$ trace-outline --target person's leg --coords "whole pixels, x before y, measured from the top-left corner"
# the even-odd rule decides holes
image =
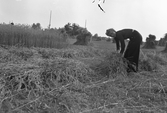
[[[138,71],[138,66],[139,58],[140,50],[140,46],[142,42],[142,38],[141,34],[137,31],[134,31],[133,37],[135,37],[132,39],[136,39],[134,41],[134,45],[133,45],[135,49],[133,52],[133,57],[134,55],[133,60],[133,61],[136,65],[136,71]]]
[[[138,71],[138,65],[139,59],[140,47],[140,43],[137,47],[136,45],[136,50],[133,55],[134,56],[133,61],[135,63],[136,67],[136,71]]]
[[[127,69],[128,67],[127,72],[136,72],[136,68],[135,70],[136,65],[134,61],[134,54],[136,49],[135,48],[135,43],[132,41],[130,41],[127,46],[127,48],[124,54],[124,58],[127,59],[127,67],[128,65]]]

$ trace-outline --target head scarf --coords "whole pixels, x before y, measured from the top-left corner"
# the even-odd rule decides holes
[[[116,32],[113,28],[109,28],[111,29],[106,30],[106,35],[109,36],[114,36],[112,35],[116,33]]]

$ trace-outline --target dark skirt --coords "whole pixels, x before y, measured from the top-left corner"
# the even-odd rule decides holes
[[[131,37],[126,50],[124,55],[124,59],[125,58],[129,61],[129,65],[128,65],[131,70],[134,71],[138,71],[138,65],[140,50],[140,45],[142,42],[142,37],[139,32],[138,33],[135,29],[132,35],[132,37]],[[135,65],[136,69],[133,68],[133,65]]]

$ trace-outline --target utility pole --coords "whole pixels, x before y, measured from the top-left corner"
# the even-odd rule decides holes
[[[50,11],[50,16],[48,29],[50,29],[51,23],[51,21],[52,11]]]

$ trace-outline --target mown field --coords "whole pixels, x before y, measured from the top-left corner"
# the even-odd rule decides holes
[[[10,46],[1,46],[0,51],[0,113],[167,113],[167,76],[166,72],[167,66],[167,54],[159,52],[164,48],[159,46],[156,50],[151,50],[141,49],[139,65],[139,73],[126,73],[126,61],[120,55],[115,53],[115,44],[104,41],[93,41],[93,46],[79,46],[69,45],[67,48],[59,49],[32,47],[28,48],[24,47]],[[70,39],[70,44],[75,41]]]

